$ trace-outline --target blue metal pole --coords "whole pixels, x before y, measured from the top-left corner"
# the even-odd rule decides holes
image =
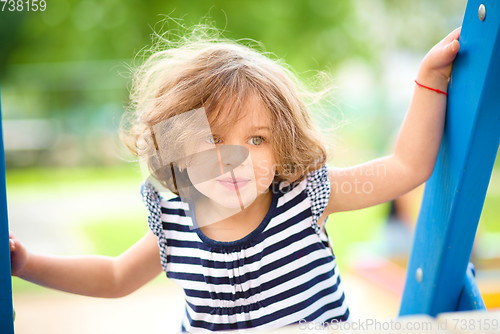
[[[5,177],[5,161],[2,126],[1,115],[1,99],[0,102],[0,333],[5,334],[14,334],[13,319],[12,288],[10,260],[9,237],[9,233],[7,209],[6,184]]]
[[[468,0],[460,38],[461,48],[454,64],[450,85],[445,130],[437,163],[433,174],[427,182],[415,233],[413,246],[408,265],[406,281],[399,315],[414,314],[427,314],[433,316],[439,313],[458,310],[461,293],[464,288],[467,267],[499,143],[500,125],[500,0]],[[481,5],[485,6],[485,15],[482,20],[479,14]]]

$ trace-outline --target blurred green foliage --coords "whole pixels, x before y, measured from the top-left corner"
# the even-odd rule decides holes
[[[376,58],[388,47],[400,46],[412,49],[425,49],[441,38],[448,29],[451,21],[458,23],[465,8],[465,1],[449,0],[437,2],[430,0],[415,1],[375,0],[338,1],[320,0],[235,1],[227,0],[203,1],[186,1],[180,0],[139,2],[131,0],[111,0],[103,2],[90,0],[48,2],[46,12],[25,12],[21,13],[3,12],[0,27],[3,50],[0,60],[0,73],[5,73],[7,65],[28,63],[65,62],[130,58],[147,44],[152,31],[175,26],[162,27],[165,18],[180,19],[183,24],[190,26],[208,20],[221,30],[230,38],[250,38],[264,43],[268,49],[285,58],[299,71],[322,69],[328,64],[335,64],[354,55],[369,60]]]
[[[224,0],[208,1],[185,1],[181,0],[140,2],[129,0],[113,0],[102,2],[90,0],[48,2],[46,12],[1,13],[0,28],[2,51],[0,55],[0,75],[8,80],[11,73],[9,66],[23,64],[43,64],[48,67],[47,75],[55,63],[68,63],[63,72],[73,72],[72,78],[83,85],[95,75],[89,76],[79,71],[78,62],[129,59],[150,43],[152,32],[178,28],[174,21],[189,26],[208,21],[221,30],[227,37],[233,39],[248,38],[263,42],[268,50],[284,58],[299,72],[322,70],[327,66],[336,66],[341,62],[352,57],[362,58],[366,61],[377,61],[389,48],[402,47],[420,51],[425,50],[439,39],[449,30],[450,20],[459,24],[465,1],[448,0],[437,3],[430,0],[414,1],[363,0],[349,1],[345,0],[239,1]],[[59,86],[63,90],[73,87],[62,81]]]

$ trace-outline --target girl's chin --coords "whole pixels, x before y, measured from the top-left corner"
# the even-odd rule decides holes
[[[240,209],[245,208],[251,205],[254,201],[256,197],[255,194],[248,196],[239,197],[233,194],[229,196],[209,196],[208,198],[212,201],[223,207],[230,209]]]
[[[231,209],[239,209],[245,208],[252,204],[255,200],[257,196],[256,189],[250,189],[250,191],[242,191],[237,193],[236,191],[229,191],[226,189],[223,190],[215,188],[209,189],[200,189],[196,189],[208,199],[218,205],[224,208]]]

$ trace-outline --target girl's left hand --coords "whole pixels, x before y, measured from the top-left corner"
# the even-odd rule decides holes
[[[432,48],[423,59],[418,75],[417,80],[424,84],[446,91],[451,72],[453,62],[460,48],[460,44],[458,40],[461,30],[461,26],[452,32]]]

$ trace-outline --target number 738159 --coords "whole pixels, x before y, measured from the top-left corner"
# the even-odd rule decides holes
[[[1,5],[2,9],[2,12],[6,11],[15,12],[24,12],[24,11],[28,12],[45,11],[46,9],[46,0],[0,0]]]

